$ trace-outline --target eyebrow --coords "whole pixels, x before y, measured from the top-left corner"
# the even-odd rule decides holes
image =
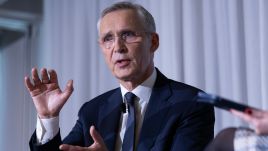
[[[123,29],[118,32],[115,33],[119,34],[123,34],[121,33],[132,31],[130,32],[134,32],[137,30],[129,29]],[[101,34],[101,36],[105,36],[110,34],[114,34],[110,31],[106,32],[108,33]]]
[[[112,32],[110,31],[103,34],[100,34],[100,37],[103,37],[107,35],[112,34]]]

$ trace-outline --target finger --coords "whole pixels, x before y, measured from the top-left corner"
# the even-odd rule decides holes
[[[63,144],[59,146],[59,148],[60,150],[67,151],[73,148],[71,145],[65,144]]]
[[[260,110],[252,110],[252,116],[254,116],[256,118],[262,118],[264,114],[264,111]]]
[[[67,83],[67,84],[64,91],[63,90],[62,98],[65,100],[67,100],[70,96],[72,93],[74,88],[73,87],[73,80],[69,80]]]
[[[25,76],[24,81],[26,87],[30,92],[34,90],[34,87],[30,80],[31,79],[27,76]]]
[[[42,83],[47,84],[50,82],[47,72],[46,68],[42,68],[41,71],[41,73]]]
[[[95,126],[91,126],[90,129],[90,134],[93,139],[94,143],[98,144],[102,146],[104,145],[104,142],[101,136],[95,128]]]
[[[37,86],[41,84],[41,81],[38,75],[37,69],[35,68],[33,68],[32,71],[32,78],[35,86],[36,85]]]
[[[72,146],[67,144],[63,144],[59,146],[59,149],[64,151],[68,151],[68,150],[72,149]]]
[[[245,114],[245,113],[232,109],[229,111],[234,115],[250,123],[251,121],[252,123],[253,117],[251,115],[247,114]]]
[[[49,70],[48,72],[50,76],[50,81],[51,83],[55,83],[58,84],[58,80],[56,71],[52,69],[53,70]]]
[[[59,149],[65,151],[86,151],[87,148],[83,147],[70,145],[66,144],[63,144],[59,146]]]

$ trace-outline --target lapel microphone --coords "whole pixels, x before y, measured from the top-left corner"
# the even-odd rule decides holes
[[[127,107],[128,109],[127,103],[124,102],[123,104],[122,102],[121,109],[123,113],[127,113]]]

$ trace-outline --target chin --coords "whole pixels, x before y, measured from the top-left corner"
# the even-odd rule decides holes
[[[127,75],[117,74],[116,77],[117,79],[125,81],[129,81],[131,79],[131,75]]]
[[[115,77],[120,80],[126,81],[130,81],[133,77],[134,75],[135,77],[135,74],[131,72],[117,72],[116,74],[115,72]]]

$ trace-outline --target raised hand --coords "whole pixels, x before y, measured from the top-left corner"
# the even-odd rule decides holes
[[[91,125],[90,130],[90,134],[93,139],[94,143],[90,146],[88,147],[84,147],[76,146],[65,144],[60,145],[59,149],[65,151],[108,151],[102,138],[93,125],[92,127]]]
[[[252,109],[252,110],[251,114],[240,112],[233,109],[230,109],[231,113],[241,118],[253,126],[254,126],[255,132],[258,134],[263,134],[267,135],[268,133],[268,112],[266,111]]]
[[[24,80],[25,81],[25,85],[27,88],[32,98],[37,111],[39,117],[42,118],[49,118],[58,116],[61,109],[68,99],[72,93],[73,91],[73,81],[69,80],[66,87],[64,91],[63,91],[59,88],[57,76],[56,72],[54,70],[50,70],[47,72],[46,68],[42,68],[40,72],[41,74],[41,80],[39,77],[38,72],[36,68],[33,68],[31,72],[32,75],[31,75],[33,83],[31,82],[30,78],[26,76]]]

